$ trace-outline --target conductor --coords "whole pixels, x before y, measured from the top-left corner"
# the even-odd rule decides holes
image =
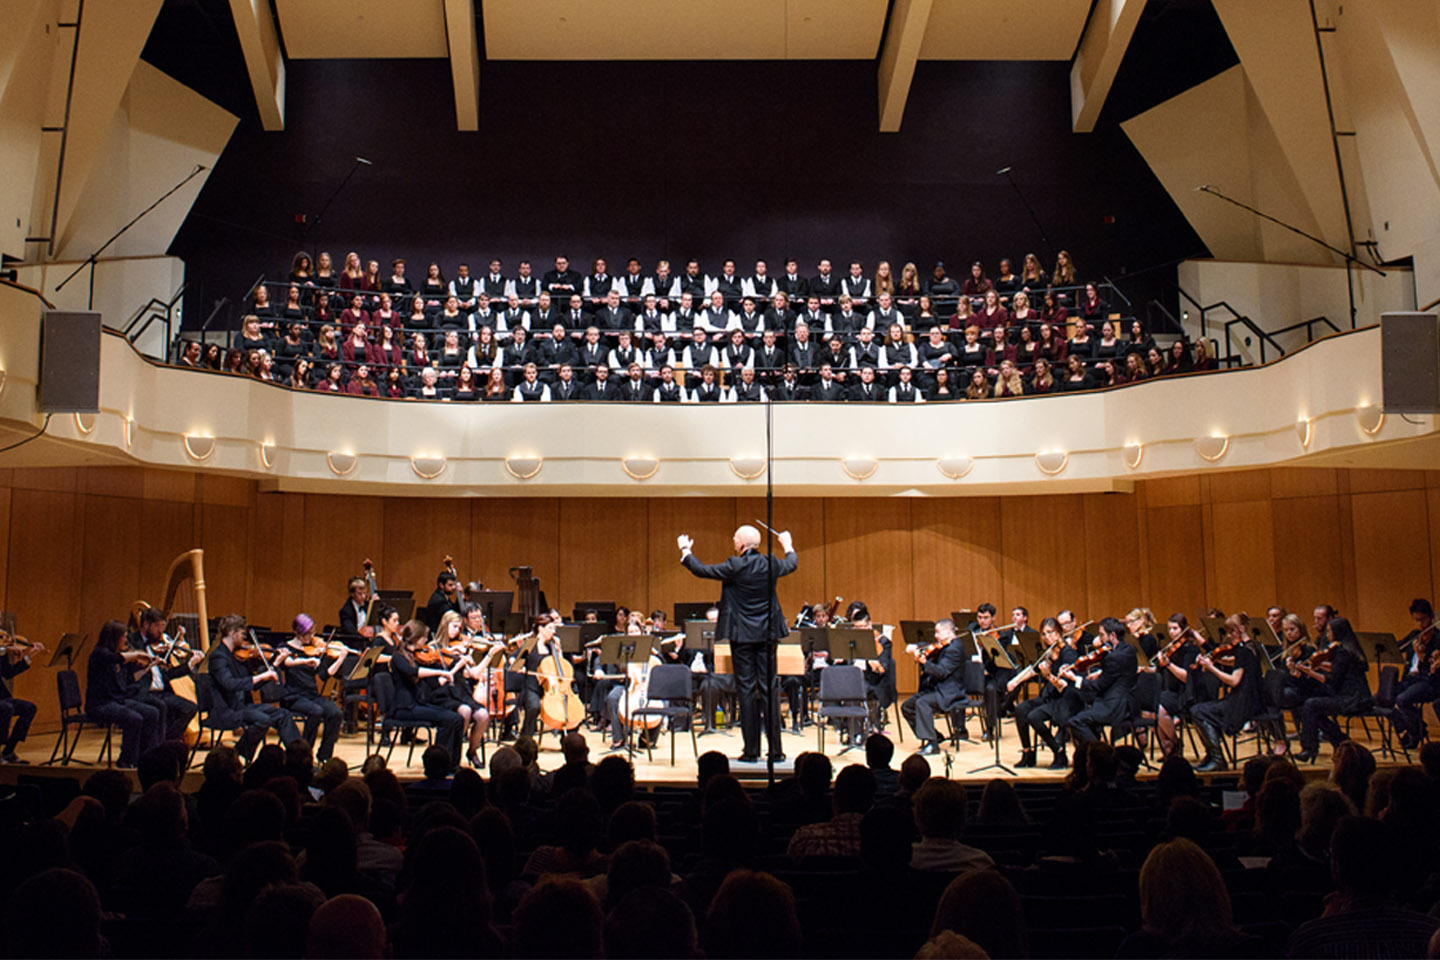
[[[715,637],[731,642],[744,748],[738,761],[754,763],[760,759],[760,737],[757,704],[762,679],[771,668],[772,659],[764,655],[789,631],[771,580],[771,570],[776,578],[791,574],[798,565],[789,531],[776,534],[785,555],[783,559],[759,554],[760,533],[754,526],[744,525],[736,529],[733,540],[735,555],[716,565],[703,564],[692,554],[693,540],[683,533],[677,540],[683,565],[696,577],[720,580],[723,585]],[[770,753],[777,760],[784,758],[777,741],[771,740]],[[772,729],[779,723],[770,710]]]

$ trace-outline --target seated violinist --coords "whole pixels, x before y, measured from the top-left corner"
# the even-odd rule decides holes
[[[331,757],[340,732],[341,710],[334,700],[320,694],[320,673],[323,666],[325,677],[335,677],[343,667],[345,657],[343,650],[337,649],[339,656],[329,655],[325,645],[314,638],[314,620],[305,613],[300,613],[293,620],[293,636],[276,651],[274,663],[284,674],[283,694],[280,703],[293,714],[306,717],[302,736],[315,747],[316,762],[322,763]],[[318,730],[323,738],[317,743],[315,738]]]
[[[1221,737],[1238,733],[1261,709],[1261,668],[1250,633],[1248,615],[1240,611],[1225,620],[1226,643],[1211,651],[1202,653],[1193,661],[1192,670],[1207,671],[1229,690],[1223,699],[1212,699],[1196,704],[1191,710],[1191,716],[1199,730],[1206,747],[1206,758],[1196,771],[1206,772],[1226,769]]]
[[[1406,749],[1415,749],[1424,738],[1425,730],[1422,713],[1425,702],[1435,703],[1440,697],[1440,677],[1436,673],[1440,649],[1433,609],[1429,599],[1417,598],[1410,603],[1409,614],[1417,627],[1401,640],[1401,648],[1408,651],[1400,691],[1395,703],[1399,725],[1402,729],[1401,742]]]
[[[126,629],[122,622],[113,619],[103,626],[89,658],[85,705],[87,719],[99,723],[119,726],[123,732],[118,767],[129,768],[136,766],[139,756],[161,742],[162,727],[160,710],[151,704],[136,700],[132,694],[131,678],[134,670],[151,662],[152,658],[145,651],[125,649]]]
[[[625,750],[627,730],[629,725],[628,707],[642,705],[645,699],[643,689],[644,679],[649,667],[663,663],[659,653],[651,644],[642,640],[636,643],[635,656],[644,661],[627,663],[627,676],[608,690],[605,702],[605,715],[608,719],[611,733],[610,751]],[[631,619],[626,628],[627,635],[638,637],[644,636],[642,621]],[[654,731],[647,728],[640,731],[639,746],[644,749]]]
[[[954,642],[957,633],[952,619],[944,618],[935,623],[935,643],[928,649],[907,648],[921,664],[921,690],[903,703],[901,711],[921,742],[919,753],[923,755],[938,755],[940,751],[934,717],[937,711],[947,714],[966,698],[964,683],[965,651],[961,643]]]
[[[1188,626],[1188,618],[1180,611],[1170,617],[1166,624],[1167,634],[1166,646],[1154,655],[1153,667],[1159,678],[1159,696],[1156,714],[1156,729],[1163,755],[1168,758],[1172,753],[1184,750],[1177,729],[1177,722],[1186,715],[1195,699],[1196,683],[1191,681],[1190,672],[1195,660],[1204,648],[1204,639]]]
[[[1138,659],[1135,650],[1123,639],[1127,628],[1119,619],[1108,617],[1101,621],[1099,637],[1092,647],[1092,653],[1078,660],[1074,666],[1062,669],[1061,675],[1077,683],[1082,698],[1088,706],[1070,719],[1067,726],[1077,740],[1091,742],[1100,739],[1104,726],[1128,723],[1132,717],[1134,692],[1136,686]]]
[[[389,714],[395,719],[422,721],[435,726],[438,744],[447,750],[452,769],[458,765],[462,724],[461,716],[445,704],[427,702],[428,693],[424,680],[434,677],[443,685],[454,679],[451,672],[439,666],[423,665],[419,657],[428,646],[429,630],[421,621],[411,620],[401,631],[400,641],[390,661],[390,672],[394,680],[394,700]]]
[[[1296,755],[1297,762],[1314,762],[1318,755],[1320,736],[1335,746],[1347,738],[1336,721],[1337,716],[1358,713],[1367,707],[1372,698],[1368,678],[1368,664],[1363,650],[1348,620],[1341,616],[1327,621],[1327,631],[1332,642],[1330,646],[1295,664],[1295,669],[1320,684],[1319,693],[1305,700],[1300,709],[1300,737],[1302,752]]]
[[[250,702],[249,693],[266,683],[279,681],[279,675],[272,666],[253,674],[237,655],[237,651],[246,650],[252,659],[259,660],[261,653],[246,640],[247,623],[241,615],[231,615],[221,619],[218,627],[219,641],[212,647],[207,661],[208,669],[214,688],[210,719],[222,729],[245,729],[235,748],[248,764],[269,728],[275,729],[286,746],[300,736],[289,710],[277,705]]]
[[[1035,752],[1031,746],[1030,734],[1032,729],[1038,738],[1052,752],[1052,761],[1049,766],[1052,770],[1064,769],[1069,765],[1065,746],[1066,722],[1084,706],[1074,683],[1061,676],[1063,668],[1072,666],[1079,657],[1077,642],[1082,633],[1078,629],[1063,635],[1057,618],[1045,618],[1041,625],[1041,637],[1045,652],[1049,654],[1038,661],[1035,674],[1041,683],[1040,694],[1014,706],[1014,719],[1022,750],[1021,757],[1015,766],[1028,768],[1036,766]],[[1007,683],[1007,691],[1013,691],[1023,678],[1017,675]],[[1059,742],[1051,732],[1048,723],[1059,727]]]
[[[477,664],[469,646],[463,639],[465,621],[453,611],[445,611],[435,637],[437,649],[446,659],[439,664],[450,672],[451,680],[441,685],[438,677],[426,685],[429,703],[451,707],[462,719],[462,735],[468,731],[466,757],[472,767],[482,767],[478,751],[489,725],[490,714],[484,703],[488,685],[485,671]]]
[[[187,644],[183,646],[181,637],[171,638],[165,633],[167,621],[162,611],[150,607],[141,613],[138,632],[126,638],[130,649],[147,652],[157,657],[140,672],[132,672],[133,698],[152,705],[160,711],[163,740],[183,740],[185,730],[198,711],[195,702],[175,692],[170,682],[174,679],[191,674],[206,656],[197,643],[193,649]]]

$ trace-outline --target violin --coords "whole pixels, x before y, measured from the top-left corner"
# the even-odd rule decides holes
[[[1192,640],[1203,647],[1203,641],[1193,629],[1186,629],[1180,636],[1165,646],[1154,658],[1157,665],[1164,667],[1168,667],[1173,656]]]
[[[270,669],[270,658],[274,656],[275,650],[273,646],[261,643],[256,636],[253,630],[249,630],[248,640],[244,637],[234,651],[235,658],[242,662],[251,663],[258,660],[265,669]]]
[[[1234,651],[1249,640],[1249,637],[1242,637],[1231,641],[1215,648],[1207,654],[1202,654],[1212,665],[1224,665],[1233,667],[1235,662]]]
[[[1329,664],[1337,654],[1341,645],[1336,642],[1322,650],[1317,650],[1311,653],[1310,656],[1293,664],[1291,668],[1292,675],[1299,677],[1301,673],[1307,670],[1314,672],[1318,672],[1322,666]]]
[[[39,642],[32,642],[23,637],[13,636],[4,630],[0,630],[0,655],[21,656],[32,655],[46,651],[44,644]]]
[[[1091,651],[1078,658],[1072,666],[1073,673],[1082,675],[1094,667],[1100,665],[1111,649],[1102,645],[1096,645]]]
[[[930,644],[916,652],[915,656],[918,662],[922,663],[926,663],[932,655],[945,649],[956,639],[953,636],[945,640],[935,640]]]

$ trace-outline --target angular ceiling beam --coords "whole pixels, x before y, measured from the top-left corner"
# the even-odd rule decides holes
[[[933,5],[933,0],[895,0],[887,26],[878,68],[879,108],[879,132],[899,132],[917,61]]]
[[[230,6],[247,67],[263,129],[267,131],[282,131],[284,127],[286,72],[283,54],[268,0],[230,0]]]
[[[445,17],[456,110],[457,128],[462,131],[478,131],[479,60],[474,0],[444,0]]]
[[[1146,0],[1096,0],[1076,53],[1071,70],[1072,122],[1074,133],[1092,133],[1144,8]]]

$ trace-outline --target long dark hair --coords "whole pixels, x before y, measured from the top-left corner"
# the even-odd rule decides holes
[[[1339,644],[1357,658],[1364,664],[1369,665],[1364,651],[1348,619],[1343,617],[1336,617],[1327,624],[1328,631],[1333,641]]]
[[[118,652],[121,641],[126,637],[127,631],[126,625],[121,621],[112,619],[104,624],[101,629],[97,641],[97,647],[106,649],[114,652]]]

